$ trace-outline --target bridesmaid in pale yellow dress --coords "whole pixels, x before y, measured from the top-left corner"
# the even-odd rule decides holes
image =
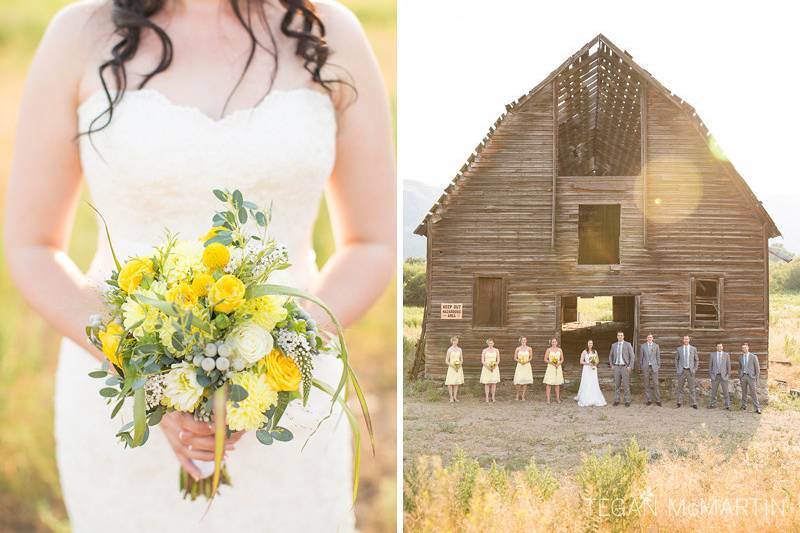
[[[547,403],[550,404],[550,396],[551,386],[555,386],[556,401],[560,404],[560,385],[564,383],[562,366],[564,359],[563,352],[559,346],[557,338],[551,338],[551,346],[545,351],[544,360],[547,364],[546,372],[543,381],[546,385],[546,395]]]
[[[458,346],[459,340],[459,336],[454,336],[450,338],[451,344],[446,354],[446,363],[448,367],[445,383],[447,385],[450,398],[449,402],[459,402],[458,397],[458,389],[464,382],[462,349]]]
[[[486,403],[489,403],[491,396],[491,401],[495,402],[496,385],[500,382],[499,363],[499,351],[494,347],[494,340],[490,338],[486,340],[487,347],[482,352],[481,358],[482,368],[480,379],[480,383],[484,384],[485,390]]]
[[[533,383],[531,363],[532,348],[527,345],[527,340],[524,336],[519,339],[520,345],[516,348],[514,358],[517,363],[513,381],[516,388],[516,400],[525,401],[525,396],[528,386]]]

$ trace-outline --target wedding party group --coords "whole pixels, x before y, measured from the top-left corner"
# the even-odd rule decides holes
[[[637,355],[632,344],[625,340],[624,331],[617,331],[617,341],[610,347],[607,363],[613,372],[614,394],[613,405],[618,406],[622,400],[627,408],[631,403],[631,375],[638,361],[646,403],[662,407],[662,398],[659,381],[659,373],[662,366],[662,353],[652,334],[648,334]],[[676,387],[675,393],[676,407],[681,408],[686,395],[692,408],[697,409],[696,375],[699,369],[699,354],[689,335],[683,335],[682,344],[674,350]],[[579,406],[605,406],[607,403],[599,384],[598,369],[600,358],[593,341],[589,339],[579,358],[582,370],[578,394],[575,398]],[[721,389],[725,410],[731,409],[731,395],[730,384],[732,377],[731,353],[724,351],[723,343],[717,343],[715,352],[709,352],[709,377],[711,385],[709,407],[714,409]],[[759,357],[750,351],[748,343],[743,343],[738,361],[741,392],[740,408],[746,411],[748,394],[756,413],[762,414],[756,390],[760,375]],[[565,382],[562,368],[565,358],[557,338],[552,338],[542,360],[547,364],[543,380],[547,403],[551,404],[551,386],[555,391],[555,401],[560,404],[560,386]],[[486,403],[496,402],[496,386],[501,380],[499,366],[500,354],[492,338],[488,338],[481,355],[480,383],[484,385]],[[532,360],[533,352],[525,337],[521,337],[514,353],[516,364],[513,380],[516,390],[515,401],[524,401],[528,386],[533,384]],[[450,403],[458,402],[458,387],[464,384],[463,355],[458,336],[452,336],[446,355],[447,372],[445,383],[448,388]]]

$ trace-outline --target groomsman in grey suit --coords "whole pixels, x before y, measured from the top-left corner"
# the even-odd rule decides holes
[[[690,345],[690,336],[684,335],[683,340],[683,344],[676,349],[677,392],[676,390],[677,407],[680,408],[683,401],[683,393],[684,383],[688,383],[689,393],[692,408],[697,409],[695,385],[695,374],[699,366],[699,359],[696,347]]]
[[[661,365],[661,355],[659,345],[654,342],[654,338],[652,334],[648,334],[646,343],[642,344],[640,348],[640,366],[642,374],[644,389],[646,397],[646,405],[651,405],[652,401],[651,396],[651,383],[656,404],[660,407],[662,405],[661,400],[658,377],[658,372]]]
[[[630,375],[635,363],[635,356],[632,344],[624,340],[624,332],[620,331],[617,334],[618,341],[612,345],[609,354],[609,363],[613,371],[614,379],[615,393],[613,405],[617,406],[620,400],[621,384],[624,388],[624,398],[625,406],[629,407],[631,402],[630,383]]]
[[[726,410],[730,410],[729,379],[731,372],[731,365],[729,353],[724,351],[723,343],[717,343],[716,347],[716,351],[709,354],[709,374],[711,382],[711,396],[708,408],[715,408],[716,404],[718,390],[721,384],[724,400],[724,406]]]
[[[747,405],[747,394],[749,389],[750,394],[756,413],[761,414],[761,410],[757,395],[756,387],[758,383],[760,375],[760,368],[759,361],[755,353],[749,352],[749,345],[745,342],[742,346],[742,354],[740,358],[740,381],[742,398],[741,409],[746,411]]]

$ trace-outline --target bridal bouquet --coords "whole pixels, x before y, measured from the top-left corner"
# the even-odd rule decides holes
[[[554,353],[551,353],[550,358],[550,363],[556,366],[558,366],[560,359],[559,355]]]
[[[587,355],[587,360],[592,367],[596,367],[599,363],[599,358],[597,353],[591,353]]]
[[[213,499],[220,485],[230,482],[222,461],[224,440],[233,431],[255,431],[257,439],[265,445],[293,440],[292,430],[279,424],[290,402],[307,403],[312,387],[331,395],[331,411],[338,402],[353,428],[355,449],[355,499],[360,455],[360,431],[355,417],[343,397],[352,384],[372,437],[371,423],[364,397],[350,364],[340,325],[327,306],[313,296],[291,287],[268,283],[272,274],[290,267],[287,249],[267,235],[271,212],[243,199],[241,192],[212,191],[225,207],[213,215],[212,227],[203,237],[184,239],[168,232],[163,242],[155,246],[149,255],[129,258],[123,265],[118,261],[106,225],[106,232],[116,268],[106,282],[107,317],[93,316],[85,332],[92,343],[109,359],[89,376],[106,381],[99,392],[113,407],[110,414],[113,419],[130,398],[133,402],[133,420],[123,425],[115,435],[128,447],[142,446],[148,439],[150,426],[158,424],[165,413],[176,411],[190,413],[197,419],[211,423],[215,430],[215,461],[198,467],[207,470],[207,477],[196,482],[181,468],[180,487],[185,497]],[[325,350],[336,350],[344,365],[339,383],[334,388],[312,377],[316,358]],[[305,299],[325,309],[337,330],[332,346],[326,346],[322,332],[297,302]]]
[[[524,365],[530,362],[530,360],[527,354],[523,354],[525,355],[521,355],[518,359],[518,362],[523,365]]]
[[[455,359],[451,359],[451,366],[455,369],[453,370],[458,370],[461,365],[461,362],[460,358],[453,358]]]

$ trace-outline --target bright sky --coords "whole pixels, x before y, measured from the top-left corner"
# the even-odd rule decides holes
[[[674,1],[663,3],[620,1],[535,2],[528,0],[443,0],[435,1],[407,0],[398,3],[398,121],[399,177],[444,188],[508,103],[527,92],[599,32],[626,51],[665,86],[694,106],[728,157],[772,215],[789,249],[800,254],[800,75],[797,65],[799,12],[792,2],[762,1],[758,2]]]

